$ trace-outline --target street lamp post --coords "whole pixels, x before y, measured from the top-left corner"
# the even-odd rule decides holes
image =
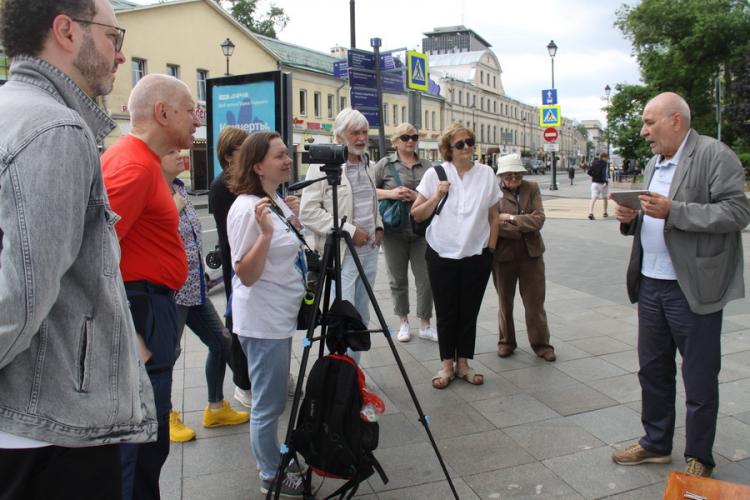
[[[546,46],[551,60],[551,88],[554,89],[555,88],[554,77],[554,60],[557,50],[557,46],[553,40]],[[550,187],[550,190],[557,190],[558,188],[556,181],[556,152],[552,150],[552,160],[551,164],[552,168],[552,179]]]
[[[229,60],[232,55],[235,48],[235,44],[228,38],[226,38],[225,41],[220,44],[223,53],[226,58],[226,71],[225,76],[230,76],[229,69]]]
[[[607,173],[611,175],[611,179],[614,183],[614,172],[610,172],[610,126],[609,121],[610,103],[611,87],[607,84],[604,89],[607,100]]]

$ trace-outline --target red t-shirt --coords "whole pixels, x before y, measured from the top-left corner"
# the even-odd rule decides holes
[[[160,157],[140,139],[129,134],[122,137],[101,156],[103,177],[112,209],[122,218],[115,224],[122,251],[120,266],[124,281],[146,280],[176,290],[182,287],[187,277],[187,260],[179,230],[179,216],[169,188],[162,174]]]

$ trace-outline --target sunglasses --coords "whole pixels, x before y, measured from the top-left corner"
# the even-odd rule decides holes
[[[475,139],[470,138],[465,140],[460,140],[451,146],[453,149],[462,150],[466,147],[474,147],[476,142]]]
[[[118,32],[116,34],[112,33],[112,36],[114,36],[113,42],[114,48],[116,52],[120,52],[122,50],[126,29],[115,26],[91,21],[87,20],[77,19],[71,18],[71,20],[77,23],[82,24],[95,25],[104,27],[116,30]]]
[[[403,142],[407,142],[410,140],[417,142],[419,139],[419,135],[417,134],[410,135],[404,134],[399,136],[399,139]]]
[[[513,173],[509,174],[502,174],[501,177],[504,180],[520,180],[524,177],[522,173],[518,173],[512,174]]]

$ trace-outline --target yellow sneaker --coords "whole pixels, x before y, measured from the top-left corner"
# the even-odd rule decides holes
[[[183,423],[180,417],[180,413],[172,409],[169,416],[169,430],[170,440],[173,442],[187,442],[195,439],[196,435],[194,431]]]
[[[204,411],[203,420],[203,427],[210,428],[222,426],[242,424],[249,421],[249,413],[244,411],[238,411],[233,409],[226,400],[224,400],[220,409],[214,410],[207,406]]]

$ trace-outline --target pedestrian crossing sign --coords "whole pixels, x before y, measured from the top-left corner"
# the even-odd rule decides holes
[[[408,88],[416,90],[427,91],[429,88],[427,56],[428,55],[414,51],[407,51],[407,63]]]
[[[560,105],[544,105],[540,107],[540,128],[555,127],[560,127],[562,122],[561,115]]]

